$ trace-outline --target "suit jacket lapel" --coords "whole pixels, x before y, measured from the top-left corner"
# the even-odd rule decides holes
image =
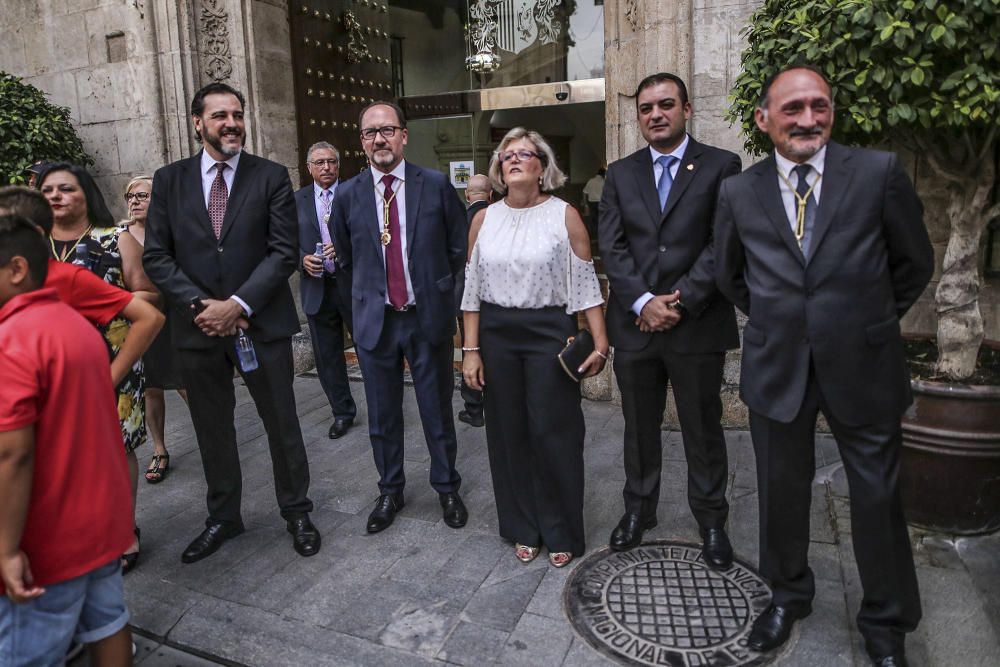
[[[246,198],[246,193],[250,188],[255,176],[256,160],[253,156],[244,152],[240,157],[234,177],[233,186],[228,198],[226,211],[219,240],[223,241],[228,233],[240,211]]]
[[[197,222],[214,238],[214,234],[204,198],[201,169],[201,150],[196,155],[189,159],[186,166],[187,172],[184,177],[187,196],[186,208],[190,210]]]
[[[853,172],[849,168],[849,161],[851,157],[851,152],[838,144],[830,142],[827,147],[820,193],[820,202],[818,207],[810,244],[808,262],[815,256],[822,241],[829,229],[850,183]]]
[[[638,192],[649,213],[650,219],[656,226],[662,218],[653,171],[653,165],[648,148],[644,148],[633,154],[632,172],[635,179]]]
[[[770,221],[793,255],[804,265],[805,259],[789,223],[779,189],[776,163],[772,155],[762,162],[757,170],[757,183],[754,189],[755,193]]]
[[[305,210],[307,218],[314,227],[317,232],[319,232],[319,218],[316,211],[316,193],[314,184],[310,184],[307,189],[302,190],[302,204]]]
[[[671,187],[660,221],[662,223],[693,179],[696,172],[698,159],[703,151],[702,146],[692,138],[689,142]]]
[[[408,259],[412,254],[416,229],[419,218],[419,207],[423,182],[422,175],[417,167],[407,161],[405,173],[406,179],[405,183],[406,225],[406,246]]]

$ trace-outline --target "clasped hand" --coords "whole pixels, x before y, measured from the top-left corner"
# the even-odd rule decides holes
[[[640,316],[634,321],[642,332],[658,332],[670,330],[679,323],[683,315],[681,311],[675,304],[680,301],[680,292],[676,290],[670,294],[653,296],[643,307]]]
[[[194,317],[194,322],[204,334],[215,337],[235,335],[239,329],[247,329],[249,325],[248,321],[244,315],[242,307],[235,301],[231,299],[225,300],[205,299],[201,300],[207,307]]]

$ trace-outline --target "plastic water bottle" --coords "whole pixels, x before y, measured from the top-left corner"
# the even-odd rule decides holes
[[[244,330],[240,329],[235,345],[235,349],[241,370],[245,373],[256,370],[259,366],[252,341],[246,334]]]
[[[324,252],[324,244],[320,242],[316,242],[314,255],[319,258],[323,258]]]

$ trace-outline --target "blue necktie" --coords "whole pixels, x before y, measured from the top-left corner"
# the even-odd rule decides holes
[[[657,188],[661,212],[664,210],[669,194],[673,180],[670,170],[671,165],[679,158],[672,155],[661,156],[655,161],[662,167],[661,175],[657,184]]]

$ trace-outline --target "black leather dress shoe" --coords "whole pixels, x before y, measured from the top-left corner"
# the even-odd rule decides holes
[[[622,551],[632,549],[641,543],[644,531],[653,528],[658,524],[655,516],[642,519],[639,514],[631,513],[625,513],[611,535],[609,542],[610,548],[615,551]]]
[[[311,522],[307,515],[287,521],[287,531],[293,536],[293,547],[298,554],[304,557],[313,556],[319,552],[321,544],[321,536],[318,530]]]
[[[908,667],[908,663],[903,653],[900,652],[895,654],[886,656],[872,658],[874,667]]]
[[[209,525],[205,529],[195,540],[191,542],[182,554],[181,559],[183,563],[193,563],[209,556],[219,549],[226,540],[234,537],[244,532],[244,527],[240,525],[234,525],[216,523]]]
[[[329,439],[336,439],[341,437],[346,434],[346,433],[353,424],[353,419],[348,419],[336,418],[330,428],[328,433]]]
[[[387,494],[379,496],[375,507],[368,517],[368,521],[366,527],[367,533],[377,533],[389,527],[393,522],[396,514],[404,505],[403,495],[401,494]]]
[[[751,650],[762,653],[778,648],[788,640],[795,621],[805,618],[811,613],[811,605],[799,610],[794,610],[788,607],[778,606],[772,604],[754,621],[748,637],[748,645]]]
[[[700,532],[703,542],[703,559],[710,568],[718,570],[727,570],[733,565],[733,549],[724,528],[702,528]]]
[[[474,427],[483,427],[485,422],[484,417],[482,413],[473,413],[467,410],[461,410],[458,414],[458,419],[463,422],[469,424]]]
[[[443,510],[443,517],[446,524],[453,528],[460,528],[466,525],[468,518],[468,512],[463,502],[457,492],[439,493],[439,500]]]

